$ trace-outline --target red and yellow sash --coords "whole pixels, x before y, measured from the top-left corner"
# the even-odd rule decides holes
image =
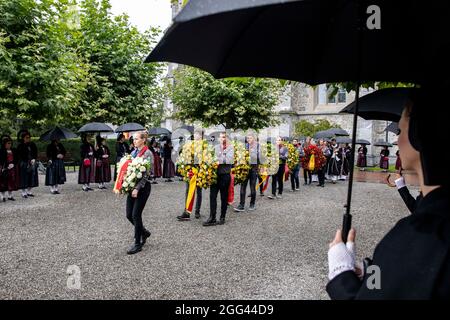
[[[188,195],[186,200],[186,204],[185,208],[187,213],[191,213],[193,209],[194,199],[195,201],[196,183],[198,171],[196,167],[192,168],[189,174],[190,178],[189,183]]]

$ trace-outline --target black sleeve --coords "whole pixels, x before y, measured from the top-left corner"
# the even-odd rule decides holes
[[[332,300],[353,300],[356,296],[362,285],[362,283],[353,271],[347,271],[340,274],[331,280],[327,285],[326,290]]]
[[[448,253],[444,264],[438,275],[438,277],[436,280],[436,286],[433,291],[433,299],[444,300],[449,300],[450,298],[450,253]]]
[[[84,149],[84,145],[81,145],[80,148],[80,156],[82,160],[86,158],[86,154]]]
[[[60,152],[64,157],[66,155],[66,151],[65,147],[61,144],[59,144]]]
[[[30,143],[31,153],[31,158],[33,159],[37,159],[38,154],[38,150],[36,144],[32,142]]]
[[[3,168],[5,167],[6,161],[6,149],[1,149],[0,147],[0,167]]]
[[[414,213],[414,211],[416,207],[416,199],[412,196],[411,195],[407,187],[406,186],[399,189],[398,190],[399,193],[404,202],[411,213]]]
[[[52,149],[52,144],[49,144],[47,147],[46,151],[46,155],[48,160],[52,160],[53,156]]]

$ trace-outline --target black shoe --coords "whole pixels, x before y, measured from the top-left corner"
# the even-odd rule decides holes
[[[216,219],[212,219],[211,216],[207,221],[203,223],[203,226],[215,226],[217,223]]]
[[[88,192],[89,191],[93,191],[93,188],[89,187],[87,187]]]
[[[59,194],[61,193],[57,190],[56,189],[55,194]]]
[[[6,202],[6,198],[3,198],[2,201],[5,202]]]
[[[198,219],[201,217],[200,212],[195,212],[195,218]]]
[[[303,185],[305,186],[309,184],[307,183],[306,181]]]
[[[151,234],[151,232],[145,229],[144,230],[142,237],[142,245],[141,243],[142,247],[146,242],[147,238],[149,238]]]
[[[246,210],[245,209],[244,206],[239,205],[238,207],[234,208],[234,211],[238,212],[242,212]]]
[[[127,251],[127,255],[128,253],[129,255],[137,253],[141,251],[142,249],[142,244],[135,244]]]
[[[34,195],[30,193],[29,195],[27,192],[27,196],[30,197],[34,197]]]
[[[220,225],[226,224],[225,223],[225,218],[220,218],[219,222],[217,223]]]
[[[23,195],[22,193],[22,198],[28,198],[28,195]]]
[[[183,212],[183,214],[179,216],[177,216],[177,219],[180,221],[190,221],[190,216],[187,212]]]
[[[90,191],[89,190],[88,188],[84,188],[83,186],[82,190],[86,192]]]
[[[16,201],[15,198],[11,197],[9,197],[8,200],[12,201]],[[5,203],[5,198],[4,201]]]
[[[259,195],[263,197],[264,195],[264,193],[259,193],[261,194]]]
[[[253,211],[257,209],[256,208],[254,204],[250,204],[249,208],[248,209],[249,211]]]

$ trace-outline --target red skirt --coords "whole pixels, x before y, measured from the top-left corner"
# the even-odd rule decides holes
[[[12,170],[7,170],[1,174],[0,175],[0,192],[13,191],[15,191],[19,189],[19,183],[18,168],[16,164],[15,166]]]
[[[389,169],[389,158],[387,157],[381,156],[380,159],[380,165],[379,163],[380,168],[385,169]]]
[[[396,165],[395,163],[395,168],[396,170],[400,170],[402,166],[401,160],[399,156],[397,156]]]
[[[96,162],[97,162],[96,166],[95,181],[97,183],[101,183],[110,182],[111,180],[111,168],[108,159],[104,159],[100,160],[97,159]]]
[[[162,176],[162,169],[161,160],[160,156],[156,153],[153,153],[154,159],[154,167],[153,169],[154,173],[154,177],[158,178]]]
[[[360,167],[367,167],[367,165],[366,156],[362,154],[359,154],[358,157],[357,162],[357,166]]]

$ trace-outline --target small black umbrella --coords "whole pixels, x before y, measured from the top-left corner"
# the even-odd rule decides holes
[[[393,122],[387,126],[384,131],[392,132],[393,133],[397,135],[399,134],[398,122],[397,124],[397,122]]]
[[[350,144],[352,143],[352,139],[348,137],[340,136],[336,138],[336,143],[343,144]]]
[[[128,132],[141,131],[146,129],[141,125],[137,123],[127,123],[118,127],[115,131],[116,133],[123,132]]]
[[[148,130],[148,134],[151,135],[171,135],[171,131],[168,130],[168,129],[160,127],[156,127]]]
[[[343,129],[339,128],[333,128],[326,130],[326,131],[330,133],[334,136],[349,136],[349,133]]]
[[[81,127],[78,131],[78,133],[85,133],[104,132],[113,132],[114,130],[104,123],[92,122],[93,123],[89,123]]]
[[[362,139],[357,139],[356,142],[356,144],[367,145],[371,145],[371,144],[368,140]]]
[[[319,131],[314,134],[313,138],[318,139],[329,138],[334,137],[334,134],[333,134],[327,130],[323,130],[325,131]]]
[[[360,97],[359,102],[358,115],[367,120],[382,120],[398,122],[404,107],[409,97],[416,88],[388,88],[375,91],[362,97]],[[339,112],[342,113],[349,113],[353,114],[355,109],[355,102],[352,102]]]
[[[77,137],[77,135],[70,130],[66,128],[60,127],[56,127],[47,131],[43,134],[40,136],[40,140],[45,141],[60,140],[65,139],[69,139]]]
[[[386,147],[390,147],[394,146],[390,143],[385,141],[378,141],[374,143],[374,146],[378,146],[383,147],[388,146]]]

